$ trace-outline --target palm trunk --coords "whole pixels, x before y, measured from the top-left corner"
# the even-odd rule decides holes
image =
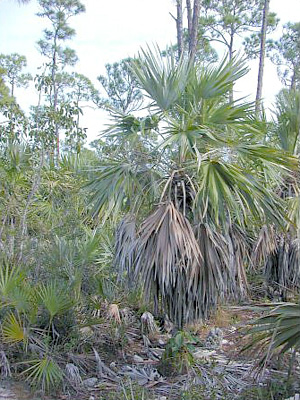
[[[194,0],[193,13],[192,23],[190,36],[189,37],[189,56],[191,60],[195,60],[194,59],[196,53],[198,40],[198,34],[200,10],[200,0]]]
[[[267,25],[267,21],[269,10],[270,0],[265,0],[263,12],[263,14],[261,32],[260,52],[259,63],[258,80],[257,87],[256,100],[255,111],[258,116],[262,108],[261,107],[262,92],[263,82],[264,65],[266,50],[266,43]]]
[[[183,51],[183,19],[182,4],[182,0],[177,0],[177,16],[176,21],[177,35],[178,53],[178,57],[179,59],[182,55]]]

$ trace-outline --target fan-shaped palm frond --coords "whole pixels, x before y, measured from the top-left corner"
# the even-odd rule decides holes
[[[282,224],[284,210],[279,198],[277,197],[254,177],[235,164],[229,164],[221,160],[210,159],[202,162],[199,171],[197,195],[195,201],[195,207],[199,212],[203,220],[208,217],[213,220],[216,225],[223,226],[232,218],[236,219],[240,225],[244,225],[250,215],[263,222],[265,218],[278,224]]]
[[[0,294],[4,302],[9,302],[9,297],[12,292],[18,287],[20,283],[24,278],[24,276],[21,271],[20,268],[16,267],[10,267],[9,264],[5,263],[0,267]]]
[[[22,373],[28,376],[26,379],[32,386],[40,386],[43,392],[48,391],[51,389],[56,388],[62,381],[64,374],[60,366],[55,362],[51,356],[46,355],[42,359],[38,359],[27,361],[26,360],[26,364],[33,364]]]
[[[37,314],[38,308],[37,294],[35,288],[25,281],[22,281],[22,285],[19,286],[12,290],[9,297],[10,301],[10,305],[18,312],[25,315],[30,320],[34,320]]]
[[[268,315],[259,318],[251,323],[252,326],[247,334],[252,336],[250,344],[245,347],[244,350],[253,349],[257,352],[259,349],[260,359],[260,368],[264,367],[270,358],[277,354],[282,354],[293,348],[296,352],[300,345],[300,304],[288,303],[278,305],[274,304],[265,306],[268,310],[271,309]]]
[[[61,314],[72,308],[74,301],[70,297],[68,293],[65,288],[61,287],[54,281],[45,284],[41,284],[40,289],[39,287],[38,295],[43,305],[49,313],[50,317],[50,324],[56,315]]]
[[[161,58],[161,52],[158,47],[153,52],[148,46],[147,50],[141,50],[141,60],[133,60],[132,64],[132,68],[135,75],[142,88],[148,95],[151,100],[154,100],[156,106],[163,111],[167,110],[181,97],[182,93],[185,89],[190,69],[191,63],[183,58],[177,63],[175,56],[171,54],[168,58]]]
[[[288,151],[292,154],[298,154],[298,150],[300,127],[300,93],[293,90],[289,91],[285,89],[281,91],[277,98],[277,109],[275,115],[277,120],[276,125],[275,134],[278,139],[281,148]]]
[[[91,195],[90,200],[93,205],[93,211],[94,215],[100,215],[103,221],[111,215],[117,215],[121,212],[125,212],[131,207],[138,209],[144,201],[146,201],[155,189],[155,182],[158,178],[158,174],[153,170],[145,165],[141,165],[125,160],[121,160],[121,162],[109,160],[109,162],[99,167],[95,174],[95,178],[89,183],[87,187],[90,191]]]
[[[12,313],[9,313],[4,319],[1,325],[2,325],[2,334],[3,342],[8,343],[17,343],[22,342],[26,347],[28,340],[28,333],[24,325],[21,321],[19,317]]]

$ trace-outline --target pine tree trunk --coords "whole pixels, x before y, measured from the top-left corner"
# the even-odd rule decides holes
[[[233,48],[234,32],[232,28],[231,31],[230,37],[229,50],[229,61],[232,61],[233,57]],[[232,86],[229,93],[229,100],[231,104],[233,101],[233,84]]]
[[[182,4],[182,0],[178,0],[176,1],[177,5],[177,16],[176,21],[177,35],[178,55],[179,59],[182,55],[183,51],[183,17]]]
[[[191,36],[192,26],[192,13],[191,0],[186,0],[187,15],[188,27],[188,33],[189,37]]]
[[[291,82],[290,87],[291,90],[295,90],[296,88],[296,70],[294,66],[294,69]]]
[[[56,77],[57,61],[56,56],[57,58],[57,45],[58,33],[58,29],[56,29],[54,37],[53,49],[52,66],[51,77],[52,81],[53,97],[53,105],[54,113],[56,116],[58,105],[58,92],[56,82]],[[55,130],[56,144],[57,162],[59,161],[60,147],[59,129],[58,124],[59,123],[55,122]]]
[[[256,100],[255,111],[258,116],[262,108],[261,107],[262,92],[263,82],[264,65],[266,50],[266,43],[267,25],[267,21],[269,10],[270,0],[265,0],[263,12],[263,14],[261,32],[260,52],[259,63],[258,80],[257,87]]]
[[[194,0],[193,13],[192,23],[190,36],[189,37],[189,58],[193,60],[195,56],[197,48],[198,38],[199,17],[200,13],[200,0]]]

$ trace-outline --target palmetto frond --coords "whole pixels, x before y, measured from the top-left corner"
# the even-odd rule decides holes
[[[293,348],[296,352],[300,345],[300,304],[288,303],[276,305],[276,304],[267,305],[266,308],[271,310],[267,315],[257,319],[251,323],[252,326],[247,334],[252,335],[252,339],[250,343],[245,349],[253,348],[257,351],[258,349],[261,356],[260,362],[260,366],[264,367],[269,359],[277,353],[282,354]]]
[[[149,97],[160,110],[165,111],[169,109],[181,96],[185,89],[189,74],[191,63],[183,58],[177,63],[175,56],[171,54],[170,56],[165,59],[161,57],[161,52],[158,47],[153,52],[148,46],[147,50],[141,50],[141,60],[133,61],[132,68],[135,75],[143,90],[147,93]]]
[[[65,288],[60,287],[56,282],[53,281],[46,284],[41,284],[40,289],[39,287],[38,294],[40,299],[43,305],[49,313],[50,317],[50,324],[56,315],[64,313],[68,310],[74,305],[74,301],[70,297]]]
[[[45,355],[42,359],[37,359],[25,362],[28,364],[33,364],[22,373],[27,375],[27,379],[30,383],[32,385],[40,386],[43,392],[50,389],[58,386],[62,381],[64,374],[62,370],[55,360],[50,356]]]
[[[252,175],[243,170],[240,166],[233,164],[229,164],[221,160],[210,159],[202,162],[198,174],[198,184],[197,195],[195,201],[195,208],[198,212],[199,217],[203,219],[211,219],[216,225],[223,226],[231,219],[235,220],[243,226],[247,222],[247,218],[252,215],[255,218],[263,222],[266,218],[277,223],[282,223],[283,207],[278,198],[270,191],[266,188]]]
[[[100,215],[104,221],[112,214],[117,215],[121,212],[127,211],[131,208],[138,209],[142,203],[152,197],[156,190],[157,182],[159,179],[159,174],[150,167],[126,160],[117,161],[109,160],[106,164],[100,165],[95,173],[95,177],[87,187],[91,194],[90,200],[93,205],[93,211],[94,215]]]
[[[28,341],[28,333],[23,323],[20,319],[19,317],[12,313],[9,313],[4,319],[1,325],[2,325],[2,336],[3,342],[12,344],[13,343],[17,343],[22,342],[26,347],[26,345]]]
[[[0,268],[0,294],[3,300],[7,302],[9,302],[9,297],[12,292],[19,286],[20,282],[24,279],[24,275],[21,272],[20,268],[16,267],[10,267],[9,264],[8,264],[4,262]]]
[[[299,150],[300,119],[300,92],[293,90],[289,91],[285,89],[281,91],[277,98],[276,125],[275,134],[279,142],[280,147],[285,150],[290,152],[292,154],[298,154]]]

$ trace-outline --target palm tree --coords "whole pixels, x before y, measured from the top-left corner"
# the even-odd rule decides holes
[[[300,187],[299,174],[296,169],[293,174],[284,175],[281,184],[277,189],[280,196],[284,201],[288,216],[288,220],[283,231],[278,229],[272,225],[264,226],[259,235],[255,251],[257,258],[259,264],[263,264],[266,281],[269,289],[276,293],[285,301],[288,291],[300,289],[300,269],[299,265],[300,253],[300,248],[299,244],[300,236],[299,228],[300,224]],[[276,105],[274,127],[271,133],[270,138],[277,147],[292,154],[297,158],[299,154],[300,116],[300,92],[284,89],[278,94]]]
[[[275,170],[279,173],[295,165],[295,160],[286,153],[262,143],[265,125],[255,119],[254,104],[228,100],[232,84],[247,73],[243,63],[235,59],[228,63],[223,61],[219,66],[204,68],[182,58],[178,63],[172,54],[166,59],[161,58],[159,51],[143,50],[139,60],[133,63],[132,68],[141,87],[150,101],[150,114],[144,118],[118,115],[112,127],[105,134],[122,139],[121,144],[127,143],[126,154],[121,147],[114,154],[114,159],[103,160],[89,186],[92,193],[91,199],[95,214],[102,218],[126,214],[117,236],[116,263],[123,266],[126,262],[141,280],[146,296],[153,298],[157,310],[160,305],[180,327],[186,321],[208,317],[211,309],[221,298],[245,295],[247,285],[244,267],[248,251],[245,231],[248,226],[258,225],[267,221],[282,225],[283,209],[280,198],[268,188],[265,178]]]

